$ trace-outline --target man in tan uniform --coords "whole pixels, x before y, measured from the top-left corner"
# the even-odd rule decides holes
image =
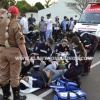
[[[26,100],[26,96],[20,96],[19,93],[19,77],[21,69],[21,64],[22,62],[20,58],[20,60],[16,60],[15,57],[17,57],[21,56],[21,52],[25,58],[26,57],[27,57],[26,61],[26,65],[28,65],[30,63],[26,50],[25,43],[24,45],[25,41],[20,25],[17,22],[19,12],[17,7],[13,6],[11,6],[7,9],[9,10],[7,11],[3,9],[0,9],[0,64],[1,78],[0,76],[1,80],[0,82],[3,92],[3,100],[9,100],[10,92],[9,93],[10,89],[9,90],[10,85],[11,85],[13,92],[14,97],[13,100]]]

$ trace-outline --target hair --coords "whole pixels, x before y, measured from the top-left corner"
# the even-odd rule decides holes
[[[16,15],[12,14],[11,17],[11,19],[16,18]]]
[[[25,17],[27,16],[24,14],[20,14],[20,16]]]
[[[85,57],[85,49],[79,38],[80,37],[74,36],[72,39],[72,43],[76,43],[74,44],[78,45],[78,49],[79,49],[83,57],[84,55]]]
[[[54,42],[53,38],[48,38],[47,42],[51,44],[52,46]]]
[[[44,18],[44,16],[41,16],[41,18]]]
[[[66,16],[64,16],[64,19],[68,17]]]
[[[72,17],[69,19],[72,20],[74,18]]]
[[[20,89],[23,90],[27,89],[27,87],[22,83],[20,83]]]
[[[66,39],[62,39],[61,43],[62,42],[63,43],[64,42],[68,43],[68,40]]]
[[[76,37],[76,33],[70,32],[70,34],[67,34],[66,37],[72,39],[75,35]]]

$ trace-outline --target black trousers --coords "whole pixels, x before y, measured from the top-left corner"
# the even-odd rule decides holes
[[[87,57],[93,58],[97,48],[98,44],[98,42],[94,42],[96,43],[92,44],[92,48],[91,49],[87,55]],[[84,65],[84,73],[89,73],[90,71],[90,67],[92,63],[92,60],[94,59],[89,59],[89,61],[88,59]]]
[[[58,35],[60,34],[60,30],[54,30],[54,39],[56,43],[57,41]]]

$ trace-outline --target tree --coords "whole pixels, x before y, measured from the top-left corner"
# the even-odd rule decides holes
[[[37,13],[38,12],[38,8],[36,6],[32,6],[31,8],[30,6],[29,12],[36,12]]]
[[[23,13],[24,13],[28,12],[31,7],[30,4],[29,4],[24,0],[20,1],[17,1],[16,7],[17,6],[18,7],[20,12]]]
[[[38,1],[35,5],[35,7],[39,8],[37,9],[39,10],[44,9],[44,6],[39,2]]]
[[[97,2],[100,2],[100,0],[97,0]]]
[[[51,0],[45,0],[45,4],[46,2],[45,7],[48,8],[53,4],[51,2],[50,4]]]
[[[16,3],[16,1],[14,0],[0,0],[0,8],[3,8],[8,9],[9,6],[17,4]]]
[[[66,6],[75,11],[80,15],[82,14],[84,9],[85,9],[89,2],[97,1],[100,2],[100,0],[74,0],[73,4],[72,2],[68,2],[70,3],[65,2]]]

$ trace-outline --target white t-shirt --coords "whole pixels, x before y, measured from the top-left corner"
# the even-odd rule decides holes
[[[75,17],[74,20],[77,21],[79,20],[78,17]]]
[[[53,23],[55,24],[54,29],[55,30],[59,30],[60,28],[60,24],[57,22]]]
[[[22,18],[20,21],[20,25],[22,26],[22,28],[24,34],[28,34],[28,23],[27,18],[23,17]]]
[[[74,22],[72,21],[69,22],[70,26],[70,30],[73,30],[74,24]]]
[[[51,19],[47,19],[46,23],[47,25],[47,30],[52,30],[52,20]]]

